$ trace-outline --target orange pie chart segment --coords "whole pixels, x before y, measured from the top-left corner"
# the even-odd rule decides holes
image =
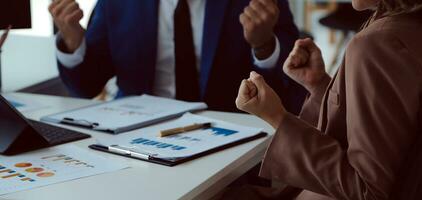
[[[36,173],[44,171],[44,169],[43,168],[39,168],[35,167],[33,168],[29,168],[24,171],[31,173]]]
[[[45,178],[54,176],[55,174],[51,172],[45,172],[37,174],[38,178],[39,177]]]
[[[31,166],[33,165],[30,163],[19,163],[15,164],[15,167],[22,168],[32,167]]]

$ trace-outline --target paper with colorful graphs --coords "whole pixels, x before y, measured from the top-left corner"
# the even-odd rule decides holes
[[[263,129],[238,125],[219,120],[214,119],[193,114],[187,113],[178,119],[152,127],[137,130],[123,134],[113,138],[112,140],[105,140],[99,141],[100,144],[106,146],[119,146],[132,151],[149,155],[156,158],[161,158],[167,160],[175,160],[196,155],[209,150],[260,134]],[[165,137],[159,137],[159,131],[201,123],[212,123],[211,127],[200,129]]]
[[[55,147],[12,157],[0,156],[0,196],[11,193],[35,188],[67,181],[114,171],[126,168],[127,165],[111,162],[103,158],[74,146],[62,146],[58,147]]]

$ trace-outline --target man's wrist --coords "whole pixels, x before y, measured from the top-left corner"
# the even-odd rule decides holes
[[[69,54],[72,54],[74,51],[73,52],[68,49],[66,42],[62,39],[60,39],[59,41],[58,39],[57,46],[58,48],[61,52]]]
[[[276,41],[275,37],[272,36],[270,40],[262,45],[257,47],[253,48],[253,52],[254,52],[256,58],[260,60],[264,60],[269,58],[274,52],[276,48]]]
[[[80,46],[82,42],[83,38],[82,39],[78,39],[76,43],[76,41],[67,40],[61,39],[63,40],[59,41],[59,49],[64,52],[66,53],[70,53],[71,54],[75,52]]]
[[[61,38],[58,43],[59,45],[59,49],[64,52],[67,53],[74,53],[80,46],[84,38],[85,32],[83,28],[81,28],[76,31],[68,32],[70,31],[64,32],[66,31],[60,31],[61,37]]]
[[[56,53],[58,61],[64,66],[68,68],[72,68],[77,66],[83,62],[86,52],[86,45],[85,38],[82,38],[82,41],[80,45],[74,52],[70,53],[64,52],[62,49],[67,47],[62,47],[65,45],[60,32],[59,32],[56,37]]]

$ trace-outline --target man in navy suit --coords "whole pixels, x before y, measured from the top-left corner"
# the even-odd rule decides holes
[[[205,101],[211,110],[236,111],[234,103],[239,83],[253,70],[263,74],[270,84],[278,93],[289,111],[296,113],[300,110],[306,91],[283,74],[281,66],[298,36],[298,31],[294,24],[287,0],[99,0],[97,4],[88,29],[84,30],[79,23],[83,14],[75,0],[54,0],[49,9],[59,30],[57,40],[59,68],[60,76],[73,96],[87,98],[91,98],[99,94],[110,79],[116,75],[119,91],[117,97],[132,95],[148,94],[190,101]]]

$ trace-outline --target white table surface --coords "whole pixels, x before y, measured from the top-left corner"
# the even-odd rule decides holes
[[[131,166],[127,169],[72,181],[21,192],[0,196],[0,200],[82,200],[87,199],[98,200],[130,200],[135,199],[156,200],[179,199],[207,199],[211,198],[244,173],[260,162],[270,139],[270,136],[253,141],[222,151],[173,167],[169,167],[131,159],[95,151],[89,150],[88,145],[95,143],[95,138],[108,138],[117,137],[107,134],[70,127],[74,129],[92,135],[92,138],[64,145],[76,145],[104,157],[109,158],[111,162],[124,162]],[[14,94],[18,97],[30,99],[49,106],[41,110],[24,113],[28,118],[37,120],[42,116],[95,103],[91,101],[67,98],[47,96],[24,94]],[[200,113],[201,115],[247,126],[264,128],[271,135],[275,133],[273,129],[263,121],[251,115],[206,111]]]

